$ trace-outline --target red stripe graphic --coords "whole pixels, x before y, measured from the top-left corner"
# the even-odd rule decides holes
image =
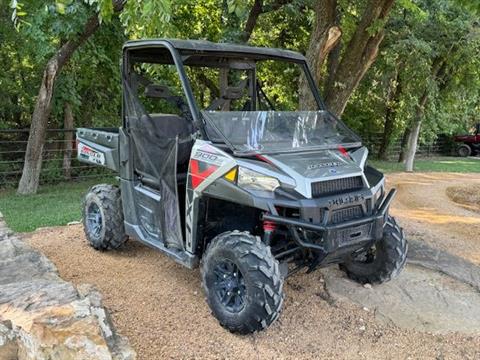
[[[195,189],[219,167],[217,166],[208,164],[206,169],[202,171],[200,171],[200,163],[198,160],[192,159],[190,161],[190,174],[192,182],[192,186],[194,190]],[[202,164],[207,164],[203,162],[202,162]]]

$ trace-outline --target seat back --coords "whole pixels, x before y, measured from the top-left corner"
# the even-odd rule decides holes
[[[174,138],[178,136],[179,140],[177,151],[177,164],[181,165],[188,161],[190,157],[190,153],[193,145],[193,140],[191,136],[194,132],[194,128],[192,123],[183,117],[171,114],[158,114],[149,114],[155,132],[157,136],[165,138]]]

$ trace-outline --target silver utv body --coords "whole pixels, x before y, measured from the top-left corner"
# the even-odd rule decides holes
[[[368,150],[360,145],[348,150],[341,148],[307,150],[303,152],[280,152],[248,157],[228,150],[210,139],[205,121],[196,106],[181,61],[188,61],[188,54],[222,52],[235,56],[250,55],[257,58],[284,58],[298,63],[305,68],[310,85],[314,85],[304,57],[295,52],[202,42],[173,40],[130,41],[124,48],[123,70],[124,86],[123,126],[115,132],[81,128],[77,132],[79,160],[107,167],[119,174],[126,234],[166,254],[191,269],[198,264],[206,242],[205,215],[205,199],[212,199],[238,205],[256,215],[260,224],[267,222],[283,227],[295,244],[317,254],[314,266],[337,262],[345,255],[370,246],[381,236],[390,203],[395,192],[385,193],[383,175],[366,164]],[[185,94],[191,127],[185,125],[169,131],[178,124],[180,117],[147,113],[134,101],[137,96],[130,86],[131,66],[133,62],[144,58],[151,48],[158,50],[156,57],[169,56],[177,68]],[[229,178],[228,173],[246,170],[277,180],[279,185],[274,192],[242,188],[236,179]],[[154,120],[175,125],[159,128],[151,125]],[[183,169],[179,168],[179,157],[186,157],[180,162],[189,166]],[[321,101],[315,89],[314,94],[320,107]]]

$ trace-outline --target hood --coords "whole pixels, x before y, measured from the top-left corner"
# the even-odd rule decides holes
[[[309,179],[320,180],[333,177],[344,177],[349,174],[363,172],[363,168],[367,153],[366,148],[362,148],[352,153],[342,150],[327,150],[311,153],[294,153],[265,156],[271,163],[290,175],[292,171],[305,178]]]
[[[295,180],[297,191],[307,197],[311,197],[311,184],[315,182],[355,176],[363,176],[363,171],[368,153],[368,151],[364,146],[354,151],[348,153],[344,148],[332,150],[324,150],[316,152],[279,154],[264,156],[270,163],[287,175]]]

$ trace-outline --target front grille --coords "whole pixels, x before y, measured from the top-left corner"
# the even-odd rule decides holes
[[[355,219],[360,218],[363,216],[362,206],[352,206],[354,207],[350,207],[334,211],[332,214],[330,222],[333,224],[336,224]]]
[[[318,197],[323,196],[345,192],[357,190],[363,188],[363,182],[361,176],[355,176],[357,177],[352,177],[336,179],[312,183],[311,187],[312,193],[312,197]]]

